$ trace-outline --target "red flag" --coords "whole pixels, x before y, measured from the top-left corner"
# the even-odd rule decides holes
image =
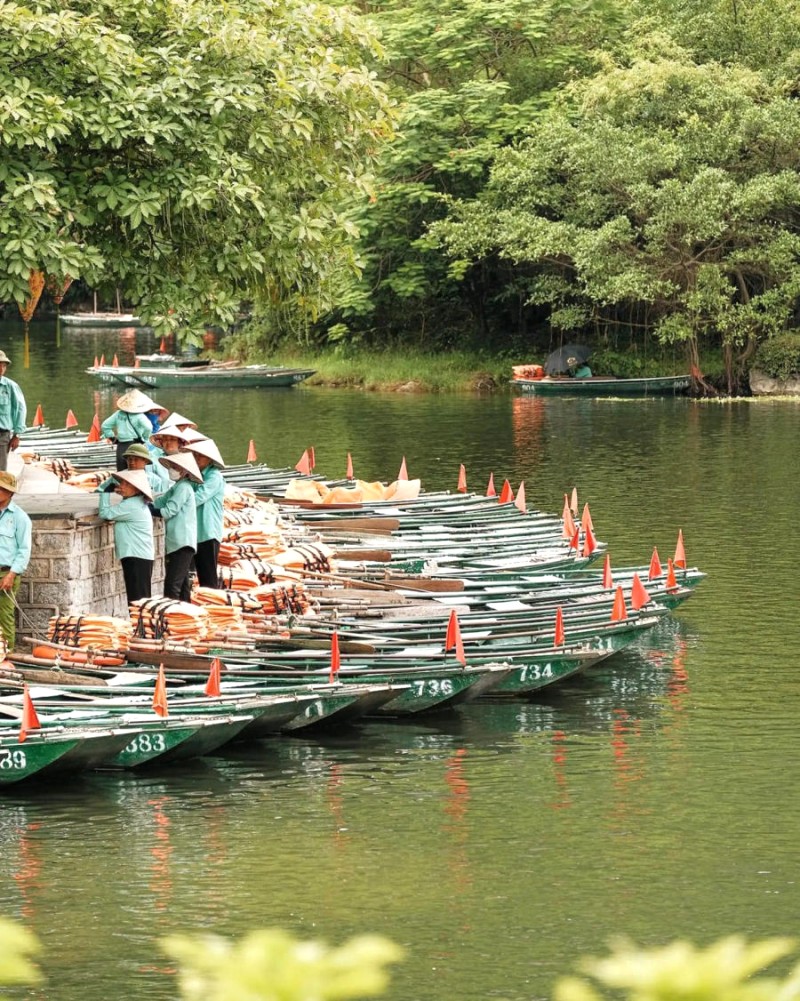
[[[457,614],[456,610],[452,608],[448,622],[445,645],[445,653],[455,647],[455,655],[457,660],[466,666],[466,659],[463,646]]]
[[[631,604],[633,609],[637,611],[648,603],[652,599],[643,585],[637,573],[634,573],[633,578],[631,592]]]
[[[140,367],[140,358],[137,354],[137,356],[135,356],[134,364],[134,368],[137,369]]]
[[[525,495],[524,481],[521,481],[514,504],[517,509],[523,514],[527,514],[527,509]]]
[[[119,367],[118,355],[114,354],[112,362],[112,367],[116,367],[115,368]]]
[[[98,368],[99,364],[97,356],[94,356],[94,368]]]
[[[101,440],[100,425],[99,418],[96,413],[93,418],[91,427],[87,437],[87,442],[97,442]]]
[[[573,535],[569,543],[569,548],[574,549],[578,552],[580,544],[580,526],[576,525],[574,531]]]
[[[104,354],[102,354],[100,360],[100,366],[103,367],[105,366],[105,359]]]
[[[573,487],[570,504],[571,509],[573,516],[577,516],[578,510],[578,499],[577,488]]]
[[[27,737],[29,731],[42,728],[40,722],[31,698],[29,692],[27,684],[23,685],[23,708],[19,738],[20,743],[24,742]]]
[[[554,646],[563,646],[565,643],[565,637],[563,616],[563,612],[561,606],[557,607],[556,615],[554,641]]]
[[[341,666],[338,633],[334,630],[331,636],[331,654],[330,665],[329,682],[332,683],[335,681]]]
[[[159,667],[159,671],[155,685],[152,706],[155,713],[163,717],[168,716],[168,710],[165,673],[163,662]]]
[[[467,493],[467,487],[466,472],[464,464],[460,464],[457,488],[457,492]]]
[[[590,526],[585,532],[584,543],[582,551],[582,557],[590,557],[594,552],[596,548],[596,539]]]
[[[611,621],[623,621],[627,619],[627,611],[623,591],[621,585],[618,585],[616,590],[614,603],[611,615]]]
[[[663,574],[663,569],[658,555],[657,548],[654,547],[653,554],[651,558],[649,569],[648,577],[649,581],[659,577]]]
[[[686,569],[686,560],[682,530],[679,530],[675,553],[673,559],[673,563],[676,568]]]
[[[68,429],[73,427],[77,427],[79,423],[71,409],[69,409],[67,414],[65,423],[65,427]]]
[[[403,456],[400,469],[398,473],[397,480],[408,480],[408,476],[405,456]]]
[[[312,472],[315,467],[316,463],[315,462],[315,456],[314,447],[310,446],[308,450],[309,462],[310,468]]]
[[[499,503],[502,504],[510,503],[514,501],[514,495],[508,479],[506,479],[500,494]]]
[[[488,497],[495,497],[497,496],[494,482],[493,473],[490,473],[489,481],[487,486],[486,495]]]
[[[220,658],[216,657],[212,661],[210,666],[209,675],[204,690],[205,695],[211,697],[220,696],[221,692],[221,678],[222,664]],[[166,704],[166,694],[165,697],[165,706]]]
[[[42,408],[41,404],[38,404],[35,414],[32,426],[37,427],[41,427],[45,422]]]
[[[678,586],[674,570],[673,560],[668,559],[668,567],[666,585],[668,591],[677,589]]]
[[[247,456],[247,462],[249,463],[257,461],[257,455],[254,440],[250,438]]]
[[[606,552],[604,563],[602,585],[604,589],[611,589],[613,586],[613,582],[611,570],[610,554]]]
[[[585,503],[581,519],[581,524],[583,529],[586,534],[593,530],[593,524],[588,503]]]
[[[310,460],[308,450],[305,450],[301,457],[295,466],[295,469],[302,474],[309,475],[311,470]]]
[[[568,502],[566,493],[565,496],[565,502],[562,516],[563,522],[562,537],[566,539],[570,540],[574,537],[576,527]]]
[[[346,477],[349,481],[354,479],[354,474],[352,458],[350,451],[347,454],[347,460]]]
[[[159,351],[159,352],[163,354],[166,353],[166,343],[164,338],[162,337],[160,342]]]

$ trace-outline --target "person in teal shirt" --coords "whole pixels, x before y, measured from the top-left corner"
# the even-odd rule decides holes
[[[154,558],[153,521],[148,504],[152,499],[152,491],[144,470],[129,470],[116,472],[112,478],[118,483],[117,490],[123,499],[113,507],[110,492],[101,492],[99,500],[98,511],[100,518],[114,522],[115,552],[122,566],[128,604],[151,595],[151,583]]]
[[[169,471],[156,460],[163,454],[160,449],[154,449],[147,445],[135,443],[125,451],[124,456],[129,470],[143,470],[146,475],[154,497],[166,491],[170,485]]]
[[[116,460],[117,470],[126,469],[124,454],[128,447],[135,442],[146,444],[150,438],[153,426],[147,414],[153,410],[162,409],[144,393],[137,389],[132,389],[117,399],[117,410],[108,417],[101,425],[100,432],[102,436],[115,442],[117,446]]]
[[[19,441],[19,436],[26,430],[26,402],[23,394],[17,383],[5,376],[10,360],[4,351],[0,350],[0,470],[5,471],[7,467],[8,452],[17,448]]]
[[[188,442],[184,449],[194,455],[202,475],[203,483],[194,486],[197,509],[197,549],[195,560],[198,583],[203,587],[219,588],[218,555],[223,533],[223,504],[225,488],[225,481],[220,471],[225,465],[214,440],[207,438],[199,441]]]
[[[189,601],[191,596],[189,574],[197,546],[197,521],[195,497],[192,482],[202,484],[202,476],[194,458],[189,452],[160,457],[159,461],[169,472],[170,478],[174,480],[168,490],[153,501],[153,505],[165,522],[165,567],[164,596],[178,600]]]
[[[17,477],[6,471],[0,471],[0,629],[8,652],[14,651],[16,627],[15,615],[16,609],[16,596],[20,583],[20,577],[27,567],[30,559],[32,534],[30,517],[12,501],[19,488]]]

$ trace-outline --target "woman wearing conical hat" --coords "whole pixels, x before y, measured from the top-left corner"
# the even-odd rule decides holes
[[[151,594],[151,583],[154,558],[153,523],[149,505],[153,496],[147,476],[143,469],[119,471],[112,476],[118,482],[117,491],[123,498],[116,506],[112,506],[110,492],[100,493],[98,514],[102,518],[114,523],[115,554],[121,562],[128,604],[141,598],[149,598]]]
[[[195,561],[199,586],[219,588],[219,579],[217,561],[223,533],[223,503],[225,488],[225,481],[220,471],[225,465],[214,440],[207,438],[202,440],[185,443],[184,450],[194,455],[202,475],[202,483],[194,486],[197,509],[197,550]]]
[[[116,466],[118,470],[124,470],[126,466],[124,453],[131,444],[148,442],[154,428],[148,414],[157,410],[167,415],[167,409],[162,407],[138,389],[132,389],[117,399],[117,410],[102,423],[100,431],[102,436],[116,442],[117,448]]]
[[[161,514],[165,524],[165,566],[164,597],[189,602],[191,594],[189,574],[197,546],[197,522],[195,498],[192,483],[202,483],[202,477],[194,457],[189,453],[179,453],[160,457],[159,461],[168,471],[173,482],[168,490],[155,499],[153,506]]]

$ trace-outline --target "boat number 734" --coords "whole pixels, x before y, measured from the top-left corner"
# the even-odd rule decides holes
[[[535,664],[525,665],[522,669],[520,675],[522,682],[536,681],[553,678],[553,670],[551,665],[548,663],[543,665]]]
[[[24,769],[27,765],[27,760],[25,751],[18,749],[13,750],[7,749],[3,749],[0,753],[0,769],[5,770],[11,770]]]

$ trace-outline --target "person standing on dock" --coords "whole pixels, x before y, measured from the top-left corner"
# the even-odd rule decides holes
[[[100,518],[114,522],[115,553],[121,562],[128,604],[139,599],[151,597],[151,583],[154,558],[153,519],[148,505],[154,497],[146,474],[143,469],[116,472],[113,476],[122,499],[116,506],[111,506],[111,492],[100,492],[98,511]]]
[[[0,629],[8,652],[13,652],[15,644],[16,625],[15,616],[17,603],[16,596],[20,583],[20,577],[27,567],[30,559],[32,534],[31,518],[13,502],[14,495],[19,489],[17,477],[3,469],[0,473]]]
[[[197,509],[197,550],[195,561],[199,586],[214,588],[219,588],[218,555],[223,533],[223,503],[225,488],[225,482],[220,470],[226,466],[213,439],[207,438],[203,440],[186,443],[184,450],[194,455],[202,475],[203,482],[194,486]]]
[[[124,456],[129,470],[144,470],[154,497],[166,491],[170,485],[169,475],[165,467],[155,460],[160,456],[153,456],[148,445],[134,443],[125,451]]]
[[[174,481],[168,490],[153,501],[154,509],[161,514],[165,524],[165,564],[164,597],[189,602],[191,595],[189,576],[190,570],[197,546],[197,520],[195,499],[192,483],[202,484],[203,480],[195,458],[189,452],[163,456],[159,461],[169,472],[170,478]]]
[[[108,417],[101,425],[100,432],[104,438],[110,439],[116,443],[116,462],[117,470],[123,470],[127,467],[123,454],[132,443],[145,444],[149,441],[153,428],[147,413],[161,408],[145,394],[137,389],[132,389],[117,399],[117,410]]]
[[[0,349],[0,472],[7,469],[8,452],[17,449],[19,442],[19,436],[26,430],[26,402],[23,394],[17,383],[6,377],[6,371],[11,359]]]

